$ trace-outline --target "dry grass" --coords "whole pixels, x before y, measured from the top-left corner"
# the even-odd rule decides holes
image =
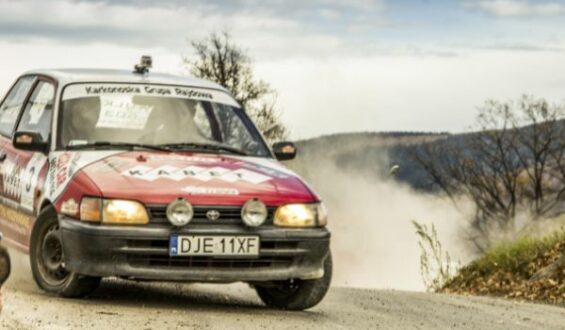
[[[534,275],[551,265],[555,265],[557,261],[565,255],[565,231],[561,231],[539,239],[524,237],[510,243],[504,243],[488,251],[485,255],[459,270],[458,274],[441,289],[442,292],[464,294],[497,296],[565,305],[565,268],[562,264],[549,274],[539,279],[531,279]]]

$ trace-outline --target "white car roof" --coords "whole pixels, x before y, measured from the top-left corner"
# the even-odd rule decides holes
[[[228,92],[225,88],[218,84],[209,81],[186,76],[182,76],[158,73],[137,74],[132,71],[108,69],[46,69],[44,70],[34,70],[26,72],[25,75],[44,75],[52,78],[58,81],[61,87],[70,83],[89,82],[113,82],[136,83],[162,84],[188,86],[214,89]]]

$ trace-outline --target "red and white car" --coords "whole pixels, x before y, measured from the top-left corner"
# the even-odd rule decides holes
[[[329,288],[332,270],[326,212],[319,197],[295,174],[277,162],[295,157],[295,146],[288,142],[276,143],[271,149],[238,103],[219,85],[198,79],[151,73],[142,64],[134,72],[110,70],[42,70],[25,73],[14,84],[0,105],[0,167],[1,171],[0,230],[7,242],[29,253],[33,275],[38,285],[46,291],[68,297],[84,296],[96,289],[102,277],[119,277],[125,279],[224,283],[240,281],[251,283],[267,306],[300,310],[312,307],[321,301]]]

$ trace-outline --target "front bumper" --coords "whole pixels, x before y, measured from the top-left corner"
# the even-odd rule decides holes
[[[165,224],[141,226],[115,226],[84,223],[64,216],[59,216],[66,268],[79,274],[104,277],[113,276],[133,279],[148,280],[214,282],[234,282],[238,281],[253,282],[294,279],[314,279],[323,277],[323,264],[329,252],[330,232],[324,228],[298,229],[287,229],[271,226],[255,229],[248,228],[240,225],[198,224],[188,225],[181,230]],[[169,257],[169,238],[172,233],[196,235],[244,235],[254,234],[259,236],[261,241],[259,257],[251,258]]]

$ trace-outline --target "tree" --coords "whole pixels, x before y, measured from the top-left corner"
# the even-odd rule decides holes
[[[471,222],[471,240],[479,250],[484,250],[490,244],[489,237],[494,232],[514,231],[518,213],[525,214],[534,220],[563,211],[565,200],[565,125],[560,119],[563,113],[562,107],[550,105],[546,100],[525,96],[515,102],[487,101],[479,110],[476,132],[423,145],[413,158],[427,172],[429,179],[442,190],[457,204],[463,195],[474,204],[475,214]]]
[[[284,139],[287,135],[287,130],[280,120],[280,112],[275,108],[276,93],[266,81],[255,79],[253,72],[251,59],[244,50],[234,43],[231,36],[227,31],[220,33],[213,33],[207,38],[190,42],[196,53],[196,58],[184,58],[184,63],[195,77],[214,81],[227,89],[241,105],[254,121],[265,137],[270,141]]]

